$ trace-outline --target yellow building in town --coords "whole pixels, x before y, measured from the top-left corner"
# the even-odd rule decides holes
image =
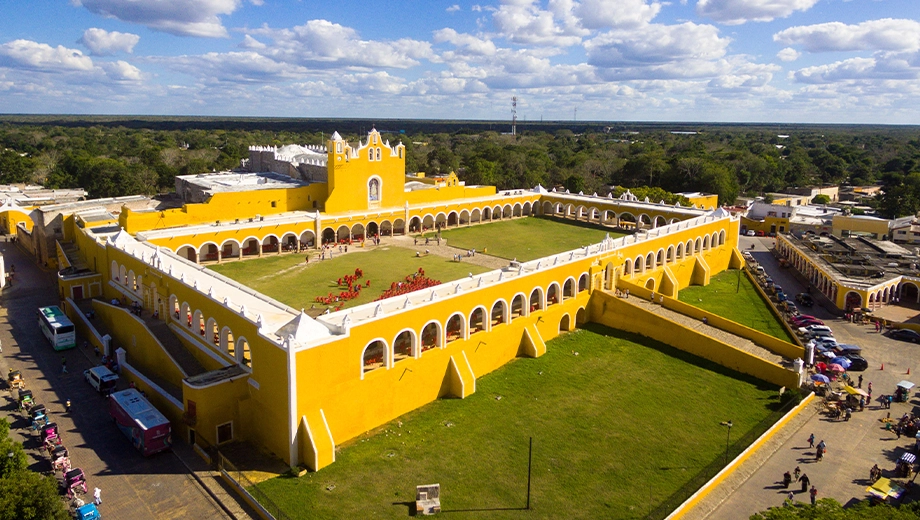
[[[708,283],[711,274],[744,264],[738,249],[739,220],[728,213],[594,195],[561,193],[541,188],[500,191],[488,186],[466,186],[454,176],[428,180],[405,176],[405,147],[384,142],[375,130],[353,147],[335,133],[326,145],[326,179],[306,180],[271,172],[207,174],[177,178],[177,192],[185,201],[180,207],[156,208],[135,204],[82,207],[60,219],[62,229],[56,247],[61,297],[82,334],[119,359],[123,375],[145,391],[154,403],[173,422],[175,435],[200,445],[245,440],[267,449],[292,466],[304,465],[316,471],[334,462],[337,445],[443,396],[465,397],[476,391],[476,380],[516,357],[543,355],[547,341],[590,320],[616,325],[621,315],[620,302],[609,298],[618,285],[673,298],[683,286]],[[469,277],[381,301],[311,317],[200,265],[318,247],[323,242],[358,241],[431,229],[460,227],[534,215],[549,215],[636,230],[634,234]],[[698,354],[780,385],[796,384],[798,375],[782,367],[715,343]],[[680,349],[694,335],[672,323],[655,331]],[[128,310],[133,301],[148,311],[139,317]],[[31,232],[20,225],[19,234],[28,240]]]

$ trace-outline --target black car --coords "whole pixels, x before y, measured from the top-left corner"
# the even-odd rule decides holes
[[[812,296],[807,293],[800,293],[795,296],[796,303],[797,302],[804,307],[809,307],[813,306],[814,302]]]
[[[851,361],[851,366],[847,369],[850,371],[865,371],[868,367],[868,361],[858,354],[852,353],[847,353],[842,356]]]
[[[898,340],[905,341],[909,341],[915,343],[920,343],[920,333],[910,329],[893,329],[889,334],[890,337]]]

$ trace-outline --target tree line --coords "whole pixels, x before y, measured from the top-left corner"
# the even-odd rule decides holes
[[[400,141],[407,147],[407,171],[440,174],[454,171],[469,184],[497,185],[501,190],[533,186],[560,187],[574,192],[605,193],[612,185],[632,189],[645,186],[662,188],[666,192],[701,191],[719,194],[720,203],[732,203],[738,195],[756,196],[793,186],[881,184],[886,190],[877,207],[884,216],[910,215],[920,210],[920,130],[912,127],[807,126],[766,127],[759,125],[696,125],[693,131],[674,133],[661,123],[586,127],[524,130],[513,136],[481,128],[465,128],[445,122],[451,131],[440,131],[436,122],[427,122],[422,133],[382,132],[392,145]],[[51,188],[83,187],[91,198],[169,192],[174,186],[174,176],[236,168],[248,154],[248,145],[322,144],[336,128],[336,121],[325,122],[329,128],[298,131],[292,123],[279,129],[266,122],[262,130],[254,120],[234,127],[234,121],[190,121],[178,128],[158,128],[158,124],[124,126],[87,120],[84,124],[51,122],[7,122],[0,124],[0,184],[33,182]],[[344,137],[353,143],[365,138],[372,124],[346,121]]]

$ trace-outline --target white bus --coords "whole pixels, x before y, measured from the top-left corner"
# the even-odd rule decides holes
[[[73,348],[76,346],[75,326],[62,310],[58,306],[40,307],[38,312],[39,316],[38,322],[43,333],[55,350],[63,350]]]

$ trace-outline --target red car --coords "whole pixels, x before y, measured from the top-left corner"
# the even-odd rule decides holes
[[[802,323],[808,321],[816,323],[807,323],[807,325],[816,324],[820,325],[824,325],[823,321],[818,319],[813,316],[807,315],[799,315],[794,317],[790,322],[798,326],[806,326]]]
[[[806,327],[812,325],[826,325],[823,321],[815,319],[811,319],[813,320],[805,320],[795,323],[800,327]]]

